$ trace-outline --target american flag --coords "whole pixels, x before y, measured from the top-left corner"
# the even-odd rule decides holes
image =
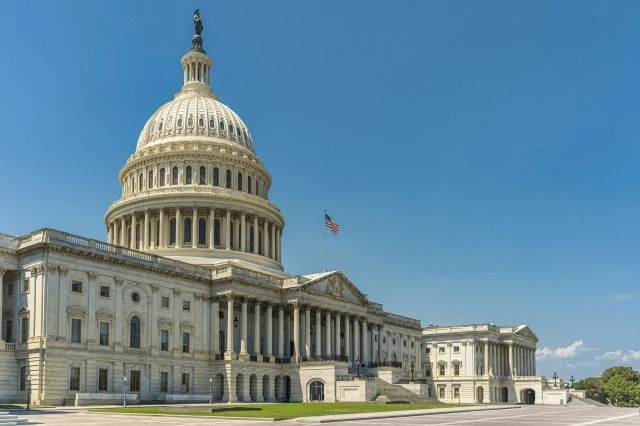
[[[339,224],[335,223],[325,212],[325,226],[327,226],[331,231],[334,235],[337,235],[339,228]]]

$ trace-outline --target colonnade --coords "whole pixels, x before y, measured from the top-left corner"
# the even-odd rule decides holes
[[[262,255],[279,262],[281,258],[281,227],[267,218],[222,208],[192,206],[152,209],[119,216],[108,224],[107,243],[144,251],[157,249],[176,248],[201,248],[235,250]]]
[[[535,348],[511,342],[504,343],[484,341],[484,374],[488,374],[495,377],[502,376],[535,376],[536,372],[535,363]]]

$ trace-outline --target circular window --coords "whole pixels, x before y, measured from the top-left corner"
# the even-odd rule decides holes
[[[136,303],[138,303],[140,300],[140,296],[138,292],[133,292],[131,296],[132,301]]]

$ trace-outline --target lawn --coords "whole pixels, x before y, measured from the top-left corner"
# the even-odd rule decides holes
[[[443,408],[460,405],[436,404],[388,404],[366,403],[274,403],[268,404],[215,405],[211,413],[212,406],[200,406],[180,407],[160,406],[113,408],[101,408],[91,409],[92,412],[101,412],[143,414],[168,415],[219,416],[226,417],[239,417],[272,418],[276,420],[282,420],[300,417],[345,414],[380,412],[425,409]]]

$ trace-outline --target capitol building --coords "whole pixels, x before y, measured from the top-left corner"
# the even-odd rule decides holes
[[[257,154],[260,146],[242,119],[213,93],[210,78],[213,61],[204,49],[198,13],[195,36],[181,62],[184,72],[181,91],[154,112],[143,126],[134,151],[120,171],[121,197],[109,205],[105,213],[106,239],[101,242],[54,229],[40,229],[23,236],[0,235],[0,402],[26,401],[28,393],[33,404],[85,404],[121,402],[125,392],[130,403],[161,401],[326,401],[414,400],[471,403],[542,403],[546,380],[536,374],[536,334],[526,325],[498,326],[491,323],[454,326],[422,326],[420,320],[389,312],[362,292],[367,283],[353,283],[343,271],[329,271],[294,276],[283,269],[285,217],[269,196],[273,178]]]

